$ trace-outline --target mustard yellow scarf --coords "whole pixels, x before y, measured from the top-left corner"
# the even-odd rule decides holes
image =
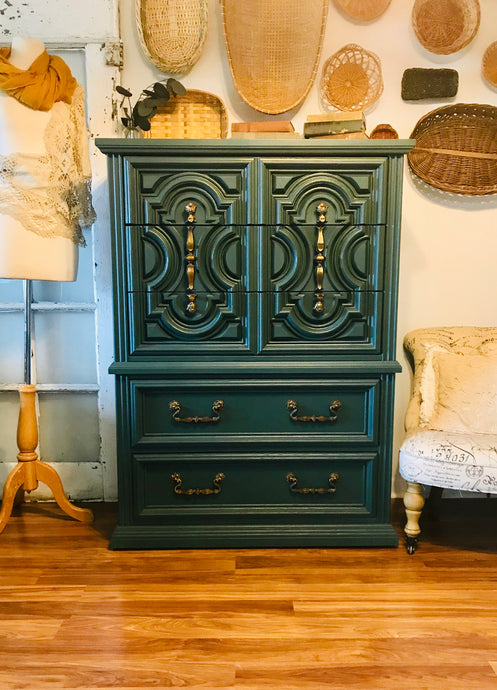
[[[39,56],[35,60],[27,70],[23,70],[11,65],[8,61],[12,48],[0,48],[0,89],[30,108],[36,110],[49,111],[56,101],[62,101],[69,104],[77,84],[69,68],[63,60],[57,56],[50,55],[45,51]]]

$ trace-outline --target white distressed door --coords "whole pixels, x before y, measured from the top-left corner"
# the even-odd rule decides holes
[[[74,75],[85,88],[93,182],[93,202],[98,218],[93,227],[85,231],[86,247],[80,249],[78,277],[73,283],[33,281],[32,379],[38,390],[39,457],[54,466],[62,479],[65,491],[71,499],[114,500],[117,495],[116,484],[114,414],[114,380],[106,372],[112,357],[112,320],[108,198],[105,159],[92,143],[96,136],[114,136],[113,103],[114,84],[118,77],[120,58],[117,0],[87,0],[83,3],[60,0],[32,0],[29,4],[18,0],[10,0],[2,14],[3,44],[10,44],[10,38],[17,35],[30,36],[43,41],[49,53],[59,54],[69,65]],[[0,280],[0,486],[16,463],[16,432],[19,403],[17,389],[24,380],[24,281]],[[50,490],[41,484],[32,496],[38,499],[51,498]]]

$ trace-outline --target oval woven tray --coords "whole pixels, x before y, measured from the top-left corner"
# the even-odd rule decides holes
[[[172,99],[155,114],[150,120],[151,130],[144,132],[145,138],[174,138],[185,139],[226,138],[228,131],[228,119],[226,109],[222,101],[215,95],[200,90],[188,90],[185,96],[178,96]]]
[[[136,19],[139,38],[142,48],[148,59],[162,71],[175,74],[187,72],[199,58],[207,33],[208,6],[206,0],[135,0]]]
[[[283,113],[297,106],[307,95],[316,76],[326,22],[329,0],[253,0],[249,2],[238,0],[221,0],[223,19],[224,36],[228,60],[236,90],[247,104],[261,112],[271,114]]]
[[[359,21],[371,21],[382,15],[390,5],[391,0],[334,0],[335,4],[348,16]]]
[[[341,49],[327,60],[323,68],[320,86],[320,93],[322,102],[340,110],[365,110],[373,104],[380,96],[383,90],[383,82],[379,57],[355,44],[348,44]]]
[[[416,139],[416,145],[408,154],[409,166],[414,173],[427,183],[442,190],[469,195],[483,195],[497,192],[497,107],[478,104],[456,104],[442,107],[432,111],[419,120],[410,137]]]
[[[429,51],[436,54],[450,54],[460,50],[471,42],[477,33],[480,21],[480,9],[479,0],[415,0],[412,12],[412,23],[415,34],[421,44]]]

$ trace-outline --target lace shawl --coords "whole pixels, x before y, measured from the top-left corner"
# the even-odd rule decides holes
[[[69,105],[61,101],[54,104],[44,134],[45,155],[32,155],[17,153],[0,156],[0,213],[7,214],[19,221],[27,229],[43,237],[63,237],[71,239],[75,244],[86,245],[81,228],[90,226],[97,218],[92,205],[91,190],[91,173],[84,105],[84,89],[78,84]]]

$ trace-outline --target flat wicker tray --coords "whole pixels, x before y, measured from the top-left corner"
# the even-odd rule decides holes
[[[198,59],[205,41],[207,30],[208,11],[207,0],[135,0],[136,23],[141,46],[148,59],[162,71],[175,74],[187,72]]]
[[[416,139],[416,145],[408,154],[409,166],[414,173],[427,183],[441,190],[469,195],[481,195],[497,193],[497,107],[478,104],[456,104],[442,107],[432,111],[419,120],[410,137]]]
[[[238,0],[221,0],[225,45],[235,88],[246,103],[260,112],[271,114],[283,113],[297,106],[305,97],[313,84],[317,71],[326,22],[329,0]]]
[[[460,50],[470,43],[476,35],[480,21],[480,9],[479,0],[415,0],[412,12],[412,25],[417,38],[424,47],[429,51],[436,54],[451,54]]]
[[[215,95],[200,90],[188,90],[185,96],[179,96],[171,100],[157,112],[150,121],[151,129],[144,133],[145,138],[177,138],[181,139],[226,138],[228,131],[228,119],[226,109],[222,101]]]

